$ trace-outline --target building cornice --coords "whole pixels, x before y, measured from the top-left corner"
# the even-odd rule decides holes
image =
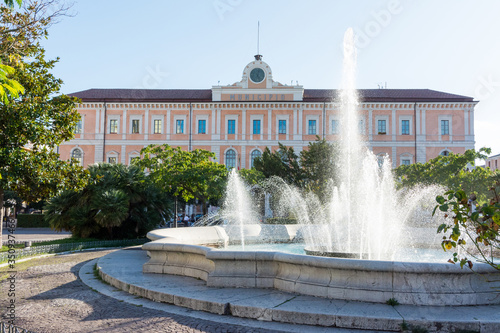
[[[133,103],[111,102],[105,102],[108,109],[166,109],[174,109],[187,110],[191,107],[198,110],[227,109],[233,109],[237,108],[246,109],[314,109],[322,110],[324,106],[328,110],[335,110],[340,107],[340,103],[332,102],[314,102],[287,101],[283,102],[209,102],[205,103],[201,102],[194,102],[188,103],[184,102],[162,103]],[[453,103],[447,102],[437,102],[430,101],[426,102],[419,102],[397,103],[390,102],[384,103],[360,103],[360,109],[381,110],[390,110],[394,109],[403,110],[413,110],[415,106],[419,109],[473,109],[478,102],[457,102]],[[84,102],[77,105],[78,109],[99,109],[104,108],[104,102]]]

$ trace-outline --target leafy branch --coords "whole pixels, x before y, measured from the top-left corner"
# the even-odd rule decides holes
[[[441,244],[444,251],[455,249],[459,247],[463,248],[467,254],[487,264],[500,271],[500,264],[494,257],[500,250],[500,237],[499,233],[500,225],[500,194],[498,189],[500,188],[500,176],[497,174],[497,179],[494,185],[490,189],[491,196],[489,202],[476,209],[475,198],[474,194],[467,196],[464,190],[452,191],[448,191],[442,196],[435,197],[438,204],[434,209],[433,216],[439,208],[439,210],[446,213],[445,217],[451,223],[444,223],[439,226],[437,230],[438,233],[445,233]],[[465,264],[470,268],[474,267],[472,261],[467,257],[462,255],[455,251],[452,258],[448,262],[455,263],[459,263],[462,268]],[[467,242],[467,238],[474,246],[466,246]]]

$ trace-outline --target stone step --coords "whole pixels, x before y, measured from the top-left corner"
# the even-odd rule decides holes
[[[144,274],[141,267],[148,259],[146,252],[136,247],[114,252],[103,257],[98,262],[99,271],[103,280],[115,287],[135,295],[156,301],[221,315],[229,315],[237,317],[294,324],[369,330],[400,331],[404,328],[420,327],[432,332],[457,332],[461,331],[488,333],[500,333],[500,306],[459,306],[449,307],[401,305],[393,306],[385,304],[337,300],[293,294],[271,289],[223,288],[207,287],[204,281],[193,278],[162,274]]]

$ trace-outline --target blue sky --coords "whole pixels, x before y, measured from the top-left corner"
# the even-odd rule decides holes
[[[257,21],[260,21],[260,52],[273,71],[273,79],[286,84],[297,81],[306,88],[336,88],[340,86],[342,61],[341,42],[346,28],[353,27],[358,36],[358,63],[357,86],[361,88],[374,88],[387,84],[387,88],[426,88],[474,97],[479,103],[476,108],[475,120],[476,148],[487,146],[493,149],[492,154],[500,154],[500,40],[497,36],[500,31],[500,1],[428,0],[411,1],[385,0],[348,1],[320,0],[299,1],[287,0],[147,0],[143,1],[115,0],[81,0],[75,2],[72,11],[76,16],[64,19],[50,28],[49,37],[43,44],[50,58],[61,57],[53,73],[64,80],[63,93],[69,93],[94,88],[208,89],[217,84],[231,84],[240,80],[244,66],[252,60],[257,48]]]

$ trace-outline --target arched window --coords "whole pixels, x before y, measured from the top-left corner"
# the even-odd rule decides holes
[[[445,150],[441,152],[441,155],[444,156],[449,156],[449,151]]]
[[[250,157],[250,168],[252,168],[253,167],[254,159],[261,156],[262,154],[260,150],[256,149],[252,151]]]
[[[234,168],[236,167],[236,152],[232,149],[231,149],[226,152],[225,163],[227,169]]]
[[[77,148],[76,148],[72,151],[71,156],[71,158],[76,159],[80,165],[83,165],[83,153],[81,149]]]
[[[377,157],[377,161],[379,168],[382,168],[384,164],[386,156],[388,156],[384,153],[380,153],[375,157]]]

